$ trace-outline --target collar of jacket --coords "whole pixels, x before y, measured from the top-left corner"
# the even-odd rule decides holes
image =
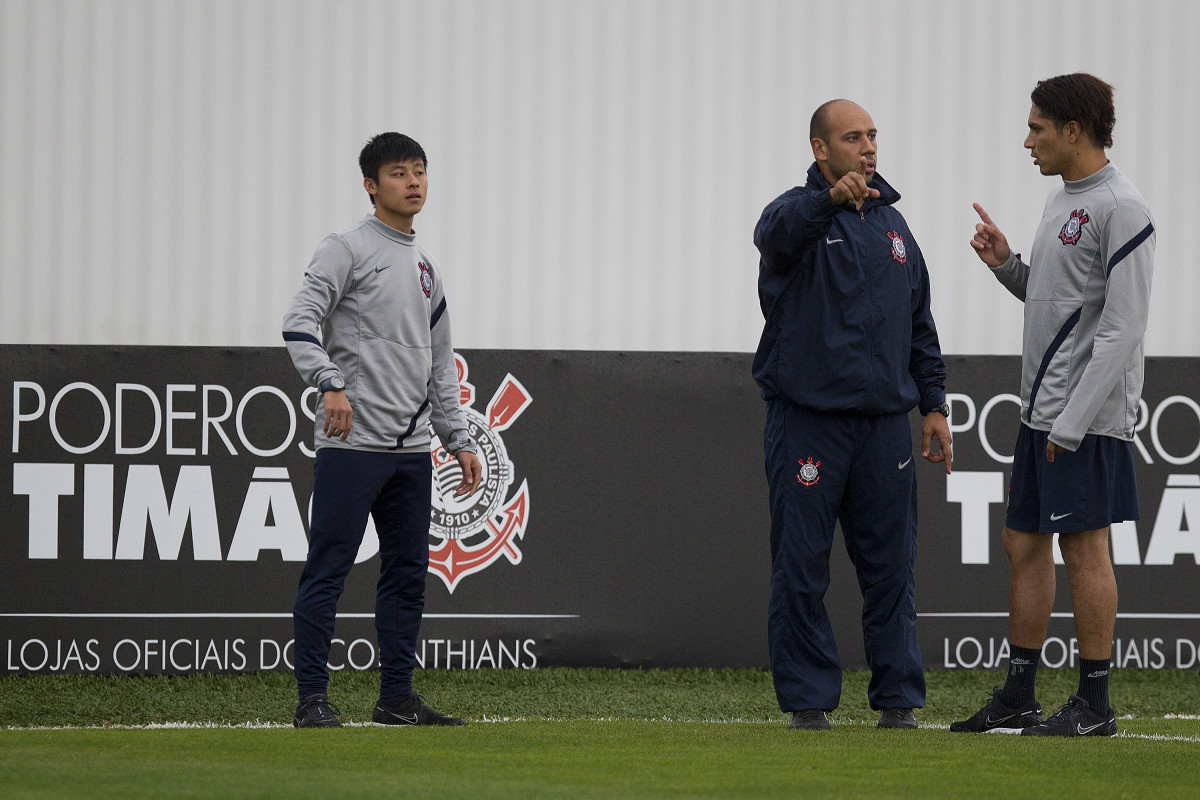
[[[870,183],[870,187],[876,189],[880,192],[880,198],[867,199],[861,210],[865,211],[874,206],[881,205],[891,205],[898,201],[901,196],[877,171],[874,178]],[[807,173],[807,186],[815,191],[827,191],[833,187],[820,171],[818,164],[814,161]]]

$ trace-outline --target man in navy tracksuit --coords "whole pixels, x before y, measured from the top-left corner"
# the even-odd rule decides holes
[[[828,712],[839,706],[842,672],[824,600],[829,581],[829,561],[835,522],[839,522],[862,590],[864,643],[872,675],[867,696],[882,728],[917,728],[914,709],[925,705],[925,683],[917,638],[913,570],[916,551],[916,487],[908,412],[916,405],[925,416],[921,456],[950,472],[952,456],[944,393],[945,370],[930,306],[929,278],[921,253],[895,204],[901,196],[876,173],[876,129],[868,113],[853,102],[838,99],[822,105],[813,115],[809,136],[815,159],[805,185],[786,192],[766,207],[754,232],[760,255],[759,297],[766,322],[752,370],[767,405],[764,447],[770,499],[772,571],[768,645],[779,708],[792,714],[792,728],[828,729]]]

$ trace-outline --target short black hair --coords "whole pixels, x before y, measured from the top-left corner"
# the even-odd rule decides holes
[[[810,140],[817,138],[827,141],[829,134],[829,125],[830,111],[833,106],[839,103],[846,102],[851,102],[844,99],[834,99],[826,102],[819,106],[814,112],[810,120]]]
[[[369,178],[378,183],[380,169],[387,164],[418,159],[428,168],[428,160],[422,146],[409,136],[395,132],[385,132],[377,135],[367,142],[360,153],[359,163],[364,178]],[[371,200],[374,206],[374,196]]]
[[[1076,121],[1095,144],[1108,149],[1113,146],[1112,133],[1116,121],[1112,85],[1088,73],[1072,73],[1039,81],[1031,93],[1032,103],[1061,130],[1070,121]]]

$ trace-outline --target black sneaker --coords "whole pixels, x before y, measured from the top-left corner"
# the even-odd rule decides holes
[[[1057,712],[1041,724],[1024,729],[1020,735],[1035,736],[1095,736],[1116,737],[1117,731],[1114,710],[1110,707],[1105,715],[1099,715],[1093,712],[1086,701],[1073,694],[1066,703]]]
[[[330,703],[326,694],[315,694],[302,699],[297,706],[294,717],[294,727],[299,728],[309,728],[342,727],[337,717],[342,712]]]
[[[455,726],[466,724],[463,719],[444,715],[430,708],[419,694],[412,693],[406,701],[394,706],[385,706],[380,702],[373,711],[372,719],[375,723],[387,725],[422,725]]]
[[[999,698],[1001,690],[998,686],[993,688],[990,699],[985,706],[967,720],[951,723],[950,728],[951,732],[987,732],[1019,734],[1025,729],[1043,722],[1041,705],[1035,700],[1016,708],[1009,708]]]
[[[808,709],[800,711],[793,712],[790,729],[817,730],[826,730],[830,729],[830,724],[827,711],[819,709]]]
[[[882,709],[876,728],[885,729],[917,729],[918,725],[914,710],[910,708]]]

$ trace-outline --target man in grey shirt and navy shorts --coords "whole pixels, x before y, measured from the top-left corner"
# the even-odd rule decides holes
[[[1109,525],[1139,518],[1132,440],[1143,384],[1143,342],[1150,300],[1155,231],[1148,205],[1135,186],[1106,158],[1115,119],[1112,87],[1094,76],[1078,73],[1043,80],[1034,88],[1025,144],[1043,175],[1059,175],[1063,183],[1049,195],[1028,262],[1023,261],[980,205],[974,206],[982,219],[970,244],[1004,287],[1024,303],[1021,427],[1015,449],[1003,546],[1010,562],[1010,668],[1005,683],[972,718],[951,724],[952,731],[1017,733],[1046,736],[1115,736],[1115,714],[1109,702],[1108,679],[1118,593],[1109,553]],[[1053,533],[1057,533],[1069,579],[1080,657],[1079,689],[1053,716],[1043,721],[1034,683],[1054,599]]]

